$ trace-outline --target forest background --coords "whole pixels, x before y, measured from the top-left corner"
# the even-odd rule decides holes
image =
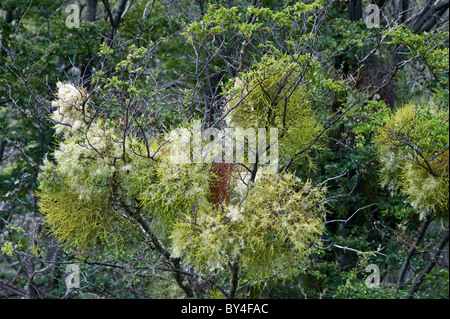
[[[1,0],[0,5],[0,298],[346,298],[449,298],[448,245],[448,159],[449,155],[448,118],[448,0],[379,0],[375,1],[167,0]],[[267,138],[262,147],[270,154],[279,153],[276,172],[266,172],[259,153],[252,163],[247,152],[240,163],[177,163],[174,148],[178,127],[192,131],[194,121],[200,121],[203,130],[228,127],[278,129],[277,149]],[[203,136],[203,143],[211,142],[211,136]]]

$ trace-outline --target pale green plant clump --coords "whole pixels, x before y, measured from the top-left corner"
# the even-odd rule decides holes
[[[187,212],[191,210],[200,209],[205,206],[209,208],[209,204],[207,199],[209,175],[209,167],[203,164],[180,164],[174,163],[174,159],[170,152],[170,144],[166,147],[162,147],[156,157],[158,161],[153,170],[140,171],[139,175],[134,177],[133,183],[133,187],[138,189],[136,195],[144,209],[153,217],[154,223],[154,230],[165,239],[168,240],[173,223]],[[148,182],[153,179],[155,182]],[[168,137],[162,139],[166,141]]]
[[[305,149],[323,128],[320,122],[316,120],[316,115],[311,105],[311,99],[305,87],[298,82],[307,70],[305,77],[309,77],[311,72],[310,66],[313,62],[306,56],[297,56],[297,61],[286,55],[273,54],[264,56],[262,62],[257,64],[253,70],[242,74],[234,80],[233,86],[227,92],[229,100],[225,108],[228,114],[227,121],[228,126],[238,126],[244,128],[277,128],[280,142],[280,154],[287,159],[300,150]]]
[[[301,263],[307,260],[313,246],[318,243],[323,230],[325,211],[325,188],[314,187],[310,181],[302,181],[290,174],[280,175],[259,170],[253,181],[246,177],[237,179],[235,166],[229,183],[223,188],[213,188],[213,181],[218,181],[213,168],[215,164],[180,164],[173,158],[171,134],[162,134],[147,145],[132,136],[123,139],[123,132],[100,117],[92,117],[85,91],[76,88],[70,84],[58,84],[58,99],[52,104],[57,107],[52,117],[56,122],[55,128],[60,135],[59,145],[50,158],[45,160],[39,176],[39,205],[45,220],[59,240],[78,249],[89,249],[99,245],[126,244],[126,238],[143,230],[167,249],[173,257],[181,257],[184,263],[194,266],[199,271],[211,272],[230,269],[230,264],[238,264],[242,278],[259,281],[277,274],[287,277],[294,274]],[[229,200],[218,204],[212,201],[213,196],[219,191],[229,195]]]
[[[448,130],[448,110],[438,108],[431,105],[421,105],[407,104],[399,109],[386,120],[386,124],[380,128],[374,140],[378,147],[380,170],[381,184],[392,192],[406,195],[410,203],[422,217],[429,213],[438,213],[448,217],[449,173],[448,167],[449,153],[448,145],[449,141]]]
[[[56,133],[60,133],[66,130],[76,131],[83,123],[80,115],[84,113],[87,115],[87,111],[84,108],[88,102],[86,92],[84,88],[78,88],[70,84],[65,84],[61,82],[57,82],[58,94],[58,99],[52,101],[52,106],[57,109],[52,113],[51,117],[56,123],[55,127]]]
[[[325,211],[323,203],[325,189],[315,187],[309,182],[303,182],[289,174],[278,176],[274,174],[264,174],[252,185],[245,196],[245,200],[238,198],[223,209],[198,211],[186,214],[185,218],[180,220],[174,225],[173,238],[175,255],[182,257],[199,268],[203,267],[211,271],[220,270],[238,260],[245,266],[242,270],[245,278],[252,280],[260,280],[278,273],[289,278],[298,268],[299,262],[305,262],[308,258],[312,244],[316,243],[323,230]]]

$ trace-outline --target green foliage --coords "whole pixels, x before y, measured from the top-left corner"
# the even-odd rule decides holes
[[[383,283],[380,277],[380,287],[368,287],[365,282],[365,280],[370,273],[365,271],[366,266],[369,264],[367,257],[363,257],[358,261],[357,266],[349,271],[345,276],[345,283],[338,287],[333,297],[340,299],[397,299],[406,297],[406,293],[404,291],[400,291],[395,288],[395,285]]]
[[[188,25],[185,30],[185,36],[188,42],[192,42],[191,34],[202,40],[218,34],[233,32],[246,39],[250,39],[258,32],[266,33],[272,31],[270,26],[272,22],[281,27],[292,27],[292,25],[301,21],[308,21],[309,15],[323,7],[323,0],[316,0],[309,4],[300,1],[296,2],[292,5],[285,6],[283,10],[277,11],[267,7],[253,7],[255,6],[241,7],[235,6],[228,8],[214,4],[208,4],[207,12],[200,21],[193,22]]]
[[[3,243],[1,250],[2,253],[8,256],[12,256],[12,255],[14,251],[13,243],[11,241],[7,241]]]
[[[438,298],[445,299],[449,299],[449,268],[445,269],[435,268],[430,273],[425,276],[424,281],[423,289],[419,293],[419,297],[423,299]]]
[[[121,1],[97,1],[97,21],[85,21],[86,1],[79,1],[82,8],[80,28],[68,28],[65,24],[67,1],[55,0],[0,0],[0,35],[1,39],[0,88],[0,196],[0,278],[15,285],[20,297],[129,298],[184,298],[183,284],[193,289],[194,297],[223,298],[237,278],[237,298],[404,298],[411,283],[427,262],[427,252],[440,238],[441,215],[448,216],[448,21],[429,32],[416,33],[391,21],[402,21],[391,15],[396,9],[386,2],[381,27],[368,29],[362,19],[353,22],[346,18],[351,7],[344,1],[249,1],[128,1],[117,28],[111,23]],[[203,119],[206,126],[217,119],[242,128],[278,128],[280,144],[280,170],[289,162],[289,174],[267,174],[260,165],[252,183],[244,165],[233,165],[228,182],[215,189],[221,177],[214,164],[179,164],[169,129],[190,127],[191,119]],[[396,276],[427,212],[434,212],[430,226],[409,265],[414,272],[407,280],[406,289],[395,290]],[[448,298],[448,270],[438,264],[424,279],[416,298]],[[66,296],[63,268],[68,263],[77,263],[82,270],[82,287]],[[383,279],[380,288],[367,288],[365,266],[371,262],[381,266]],[[370,65],[379,81],[372,87],[359,88],[359,70]],[[386,84],[395,94],[394,112],[383,102],[382,91],[372,94]],[[423,6],[420,2],[411,12],[411,26]],[[218,203],[213,200],[230,195],[228,200]],[[41,212],[45,220],[41,231]]]
[[[435,31],[430,33],[425,32],[421,34],[415,34],[409,29],[402,25],[395,25],[394,27],[384,31],[385,35],[390,37],[390,40],[385,43],[389,44],[393,44],[395,45],[402,44],[408,47],[408,55],[411,57],[419,56],[424,59],[426,65],[437,81],[441,82],[443,86],[448,86],[448,75],[449,65],[448,58],[449,54],[448,41],[448,31],[444,32]]]
[[[43,193],[39,193],[40,197],[40,208],[45,217],[46,222],[48,223],[56,237],[62,242],[66,242],[75,247],[81,249],[89,249],[95,247],[100,244],[113,243],[118,240],[114,230],[116,228],[114,218],[110,214],[107,197],[103,201],[91,199],[88,201],[79,200],[79,195],[67,187],[59,187],[58,192],[53,194]]]

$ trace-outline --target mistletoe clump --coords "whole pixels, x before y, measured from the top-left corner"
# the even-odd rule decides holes
[[[449,125],[448,110],[441,109],[430,105],[421,105],[407,104],[399,109],[386,120],[386,124],[379,129],[375,139],[378,149],[380,168],[381,183],[393,193],[400,193],[407,196],[408,200],[414,208],[418,210],[422,217],[426,214],[431,212],[443,214],[448,217],[449,177],[449,152],[448,145],[449,137],[448,133]]]
[[[85,249],[101,244],[116,242],[120,235],[121,229],[118,224],[124,222],[120,215],[120,205],[129,204],[132,200],[129,193],[122,188],[130,184],[130,177],[134,172],[130,169],[132,165],[143,169],[142,159],[132,153],[124,157],[119,132],[107,124],[100,118],[93,119],[89,114],[87,96],[85,91],[70,84],[58,83],[58,98],[51,103],[56,109],[50,117],[55,121],[55,128],[60,140],[59,146],[52,154],[52,160],[45,159],[39,175],[39,206],[46,222],[59,240],[75,247]],[[152,163],[146,162],[147,167]],[[128,143],[134,143],[132,139]]]
[[[278,54],[264,56],[262,61],[256,65],[254,69],[242,74],[234,80],[227,92],[229,100],[226,106],[227,124],[232,127],[237,126],[243,128],[278,128],[278,137],[280,141],[280,153],[284,156],[289,157],[308,147],[313,139],[321,132],[322,126],[313,110],[311,97],[308,93],[308,88],[303,81],[299,82],[302,78],[311,77],[317,70],[318,66],[306,56],[298,56],[296,61],[291,57]],[[311,160],[306,155],[305,159]]]
[[[313,247],[318,243],[324,227],[325,204],[325,189],[313,186],[310,181],[303,181],[290,174],[278,174],[261,168],[252,180],[233,164],[197,163],[184,163],[177,158],[176,141],[171,133],[163,133],[146,145],[136,137],[123,138],[121,129],[113,126],[110,121],[90,115],[89,104],[84,91],[76,88],[69,84],[59,85],[58,100],[53,104],[57,107],[53,115],[60,138],[60,142],[51,159],[46,159],[39,175],[39,205],[45,220],[58,239],[78,249],[91,249],[95,246],[122,243],[133,234],[144,232],[157,250],[172,261],[178,259],[200,271],[211,272],[224,270],[239,271],[241,277],[258,282],[277,274],[287,278],[296,273],[300,264],[307,261]]]

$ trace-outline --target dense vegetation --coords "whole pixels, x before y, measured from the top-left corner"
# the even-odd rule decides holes
[[[240,0],[72,0],[7,0],[0,2],[0,248],[0,298],[449,298],[448,244],[449,238],[449,174],[448,1],[414,0],[308,0],[304,1]],[[237,152],[233,161],[211,160],[202,150],[217,149],[241,137],[218,134],[237,130],[247,138],[245,151]],[[67,285],[67,276],[74,264],[80,268],[80,286]],[[372,25],[374,11],[365,11],[370,2],[379,8],[379,25]],[[379,285],[367,279],[374,264],[379,271]],[[255,154],[248,149],[257,139],[259,149]],[[187,148],[187,161],[179,153]]]

